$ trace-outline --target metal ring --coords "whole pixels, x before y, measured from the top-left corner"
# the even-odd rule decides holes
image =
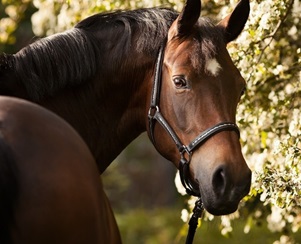
[[[181,159],[185,159],[186,162],[189,166],[190,160],[191,162],[192,152],[188,150],[188,149],[184,144],[181,149],[182,150],[179,150],[181,157]],[[186,153],[188,156],[188,160],[185,156]]]
[[[158,106],[151,106],[149,109],[148,113],[148,117],[149,119],[153,119],[156,113],[160,111]]]

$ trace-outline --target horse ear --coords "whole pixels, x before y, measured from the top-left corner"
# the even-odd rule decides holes
[[[182,36],[189,34],[192,28],[197,21],[200,15],[201,9],[201,1],[199,0],[187,0],[185,4],[183,9],[179,15],[177,21],[177,35]]]
[[[222,27],[224,30],[224,35],[226,43],[228,43],[232,41],[237,38],[243,29],[248,18],[250,10],[249,0],[241,0],[237,5],[231,14],[230,14],[218,23],[218,26]]]

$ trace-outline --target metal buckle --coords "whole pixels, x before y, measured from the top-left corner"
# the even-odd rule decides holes
[[[149,109],[148,113],[148,117],[149,119],[153,119],[156,113],[160,111],[158,106],[151,106]]]
[[[187,164],[189,164],[191,160],[192,154],[192,152],[188,150],[188,149],[184,144],[181,149],[179,151],[181,156],[181,160],[185,160]],[[187,159],[185,156],[186,154],[188,157]]]

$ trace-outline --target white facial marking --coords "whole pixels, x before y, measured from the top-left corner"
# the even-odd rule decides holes
[[[219,73],[219,71],[222,69],[220,65],[215,58],[211,59],[208,59],[205,66],[205,70],[210,73],[212,73],[210,74],[216,77]]]

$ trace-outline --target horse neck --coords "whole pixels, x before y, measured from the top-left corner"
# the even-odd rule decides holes
[[[126,62],[122,64],[123,68],[117,64],[115,67],[103,67],[95,78],[82,86],[59,94],[55,96],[41,101],[40,104],[54,111],[66,120],[76,129],[86,142],[97,162],[100,172],[103,172],[109,165],[129,143],[146,130],[146,123],[147,109],[151,84],[150,79],[152,72],[153,61],[139,61],[140,57],[134,55]],[[134,65],[133,60],[136,60]],[[108,63],[114,63],[113,61]]]
[[[17,75],[19,81],[13,84],[20,84],[21,90],[26,92],[21,97],[37,102],[58,114],[73,126],[83,138],[89,147],[97,162],[101,173],[123,149],[142,132],[146,130],[147,107],[149,100],[151,84],[150,79],[152,75],[158,47],[151,45],[147,52],[134,46],[139,38],[139,33],[132,34],[132,36],[124,35],[123,27],[118,27],[122,30],[111,32],[106,30],[96,31],[75,29],[63,35],[64,40],[75,42],[78,47],[82,47],[80,52],[76,52],[77,48],[71,48],[65,47],[68,55],[75,55],[77,61],[70,64],[68,69],[49,73],[51,78],[39,70],[59,69],[65,65],[61,60],[58,66],[54,61],[49,68],[49,60],[53,59],[52,52],[55,42],[61,43],[61,36],[57,35],[45,41],[34,50],[35,52],[46,47],[48,51],[46,57],[39,55],[40,59],[36,60],[30,48],[15,56],[15,64],[21,71]],[[32,76],[31,71],[26,65],[26,55],[28,55],[35,65],[44,65],[41,69],[33,68],[38,78],[29,82],[25,79]],[[85,66],[89,66],[93,62],[93,75],[91,71],[86,77],[77,77],[71,74],[74,69],[80,68],[80,74],[87,74]],[[66,51],[59,48],[55,56],[61,56]],[[62,77],[52,75],[64,73]],[[36,95],[38,86],[41,92]],[[157,41],[158,46],[161,41],[160,37]],[[120,40],[117,44],[113,40]],[[85,63],[80,61],[84,57]],[[75,77],[79,80],[74,82]],[[22,73],[26,74],[24,79]]]

